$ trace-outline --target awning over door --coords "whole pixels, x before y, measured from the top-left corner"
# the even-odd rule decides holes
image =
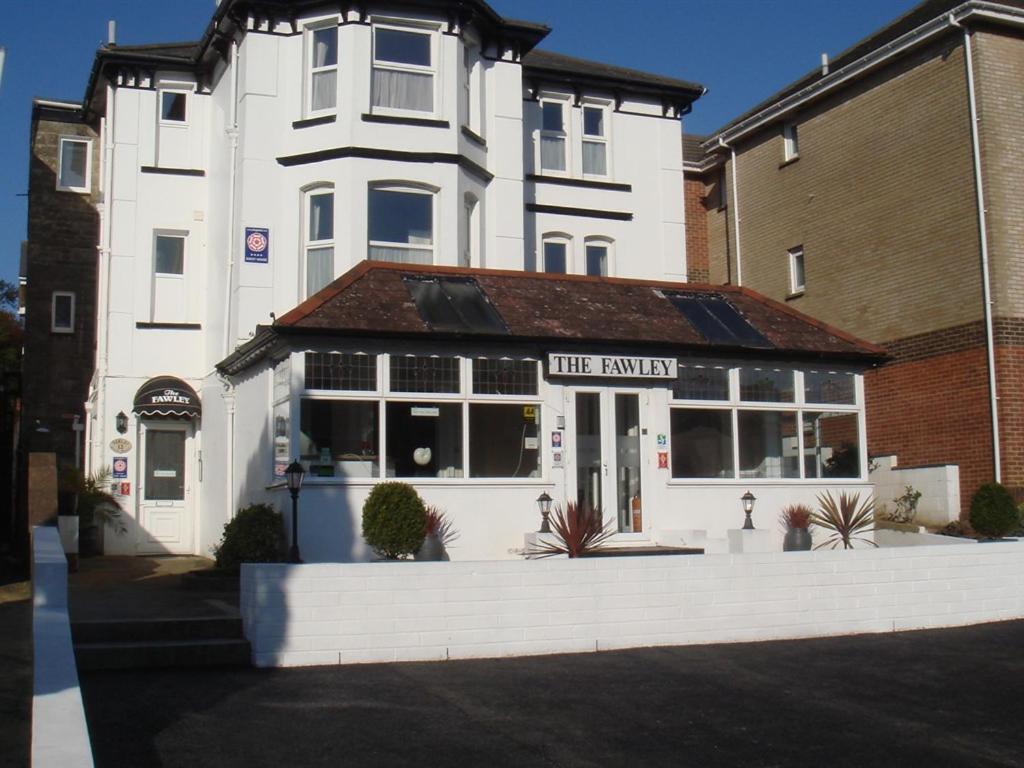
[[[200,399],[190,385],[178,378],[169,376],[162,376],[151,379],[139,388],[134,399],[133,411],[140,416],[168,416],[184,418],[198,418],[202,415]]]

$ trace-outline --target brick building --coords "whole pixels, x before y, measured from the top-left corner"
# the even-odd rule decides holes
[[[1024,493],[1024,393],[1019,382],[1024,360],[1024,102],[1024,3],[1014,0],[996,3],[927,0],[814,72],[787,87],[704,139],[699,153],[693,140],[684,143],[690,242],[707,237],[710,282],[742,284],[887,348],[891,362],[865,377],[870,454],[897,454],[901,465],[959,464],[962,511],[978,485],[994,478]],[[691,186],[701,179],[704,206],[691,205]],[[699,214],[704,213],[706,232],[697,232]],[[700,258],[688,247],[691,269]]]

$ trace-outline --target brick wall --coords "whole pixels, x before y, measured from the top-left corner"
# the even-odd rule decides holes
[[[632,647],[748,641],[951,626],[1024,617],[1024,542],[981,544],[973,543],[938,546],[761,554],[601,558],[465,563],[243,564],[239,605],[256,666],[283,666],[482,657],[592,651]]]
[[[684,181],[684,196],[686,231],[687,276],[689,282],[705,283],[709,281],[709,268],[707,214],[705,203],[706,188],[704,182],[699,176],[687,174]]]

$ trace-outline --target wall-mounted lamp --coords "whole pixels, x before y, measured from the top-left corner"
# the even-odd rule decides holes
[[[125,434],[128,429],[128,416],[122,411],[116,415],[116,429],[118,433]]]

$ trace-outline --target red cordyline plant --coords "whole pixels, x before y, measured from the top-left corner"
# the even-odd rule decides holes
[[[435,535],[445,547],[458,538],[458,532],[453,528],[452,521],[447,518],[445,511],[434,505],[427,505],[425,508],[425,535]]]
[[[841,492],[837,501],[828,491],[818,497],[819,510],[811,515],[811,522],[829,533],[828,538],[816,546],[815,550],[825,547],[836,549],[841,543],[844,549],[853,549],[853,542],[858,541],[877,547],[876,543],[863,535],[874,530],[874,500],[870,497],[860,504],[860,495]]]
[[[564,554],[571,558],[576,558],[601,548],[614,532],[611,528],[611,522],[606,524],[602,522],[603,517],[600,511],[570,500],[563,511],[562,506],[557,506],[551,516],[550,523],[555,542],[540,542],[530,552],[531,556],[542,557]]]
[[[807,505],[801,504],[792,504],[784,507],[781,512],[779,519],[783,526],[788,529],[805,529],[809,527],[813,513],[811,509]]]

